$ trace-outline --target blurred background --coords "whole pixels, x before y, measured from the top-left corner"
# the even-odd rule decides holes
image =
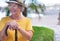
[[[55,34],[54,41],[60,41],[60,32],[59,34],[60,30],[60,0],[24,0],[24,4],[26,5],[25,10],[23,13],[26,17],[30,18],[33,26],[45,26],[50,28],[54,30],[55,32]],[[5,2],[9,0],[0,0],[0,21],[1,19],[1,18],[9,15],[9,11],[7,7],[8,7],[8,4]]]

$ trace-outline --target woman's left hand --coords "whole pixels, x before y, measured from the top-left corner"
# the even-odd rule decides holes
[[[15,30],[16,28],[17,30],[19,26],[18,25],[15,20],[12,20],[8,22],[9,26],[9,29]]]

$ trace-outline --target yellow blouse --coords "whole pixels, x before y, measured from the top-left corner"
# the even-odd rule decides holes
[[[16,20],[17,24],[23,28],[21,29],[28,30],[32,30],[33,32],[32,26],[30,21],[31,20],[25,17],[21,20]],[[15,30],[10,30],[9,28],[7,31],[8,35],[7,39],[4,41],[15,41]],[[13,20],[8,16],[3,18],[2,18],[0,22],[0,32],[4,27],[6,22],[11,21],[9,20]],[[18,30],[17,32],[18,36],[18,39],[16,40],[21,41],[27,41],[21,34]]]

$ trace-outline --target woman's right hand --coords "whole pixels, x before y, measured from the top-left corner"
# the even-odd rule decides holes
[[[9,24],[10,23],[6,23],[3,29],[2,30],[1,32],[0,30],[0,41],[4,41],[7,37],[5,32],[7,27]]]
[[[6,39],[7,37],[5,31],[6,33],[6,29],[9,24],[9,27],[8,28],[12,30],[12,28],[15,23],[11,21],[10,21],[8,22],[7,22],[2,30],[1,32],[0,30],[0,40],[2,41]],[[13,23],[14,23],[14,24],[13,25]],[[8,29],[7,28],[7,30],[8,30]]]
[[[8,37],[6,36],[4,31],[0,31],[0,41],[3,41]]]

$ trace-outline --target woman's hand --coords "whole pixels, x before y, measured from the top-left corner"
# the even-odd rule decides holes
[[[0,31],[0,41],[3,41],[8,37],[6,36],[4,31]]]
[[[12,20],[8,22],[5,24],[9,25],[9,29],[12,30],[18,29],[18,25],[15,20]]]
[[[0,40],[2,41],[6,39],[7,37],[5,33],[6,27],[9,25],[8,29],[13,30],[18,29],[18,25],[15,20],[12,20],[8,22],[5,24],[5,26],[1,32],[0,30]]]
[[[0,32],[0,41],[3,41],[7,38],[6,33],[6,27],[10,24],[6,23],[4,27]]]

